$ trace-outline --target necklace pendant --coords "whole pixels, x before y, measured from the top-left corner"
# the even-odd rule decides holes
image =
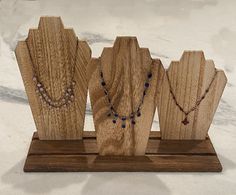
[[[184,120],[181,122],[185,125],[189,124],[189,122],[187,118],[187,115]]]

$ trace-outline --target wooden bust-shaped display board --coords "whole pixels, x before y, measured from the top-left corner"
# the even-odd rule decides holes
[[[100,58],[92,58],[88,66],[88,72],[89,90],[95,126],[99,155],[144,155],[147,144],[155,110],[156,103],[158,98],[158,93],[164,73],[164,69],[159,59],[152,59],[148,49],[139,47],[136,37],[117,37],[113,47],[104,49]]]
[[[206,60],[202,51],[185,51],[179,61],[173,61],[167,70],[162,83],[161,92],[158,104],[158,111],[160,124],[161,136],[162,139],[171,139],[182,140],[186,139],[191,140],[202,140],[206,139],[207,133],[218,105],[225,86],[227,81],[224,71],[216,69],[212,60]]]
[[[79,41],[74,32],[73,29],[65,29],[60,18],[58,17],[41,17],[39,24],[38,29],[30,29],[26,41],[19,41],[16,50],[16,55],[20,70],[24,83],[29,102],[33,115],[39,137],[42,140],[54,140],[77,139],[81,139],[82,137],[84,123],[87,93],[86,68],[91,56],[91,52],[87,43],[83,41]]]

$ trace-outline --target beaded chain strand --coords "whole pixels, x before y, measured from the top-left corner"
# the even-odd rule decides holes
[[[173,92],[173,89],[171,85],[170,80],[168,73],[168,71],[166,71],[167,79],[170,90],[170,92],[174,101],[176,105],[179,109],[179,110],[185,114],[185,118],[181,122],[185,125],[189,124],[188,116],[191,112],[195,111],[202,101],[206,96],[210,89],[214,80],[215,80],[217,74],[217,70],[215,68],[215,72],[213,77],[210,83],[204,93],[200,98],[200,99],[196,101],[194,106],[187,111],[185,110],[184,109],[177,101],[175,96]]]
[[[101,64],[100,65],[100,83],[102,87],[108,103],[109,109],[110,109],[107,115],[107,116],[112,118],[112,121],[115,125],[117,122],[117,120],[121,120],[122,122],[122,123],[121,127],[124,128],[126,127],[126,122],[127,120],[131,121],[131,124],[134,125],[136,124],[135,118],[141,116],[141,108],[144,101],[144,97],[145,97],[147,93],[147,89],[149,88],[150,84],[151,83],[149,83],[152,77],[152,73],[150,71],[147,75],[147,78],[144,84],[144,90],[142,94],[141,102],[138,105],[137,109],[126,116],[119,114],[114,107],[114,106],[111,102],[111,98],[108,91],[107,87],[106,87],[107,85],[104,79],[104,75],[102,71]]]
[[[43,102],[43,103],[47,105],[50,109],[53,108],[59,109],[63,107],[66,108],[70,103],[74,101],[75,97],[74,96],[74,88],[76,84],[75,79],[74,81],[74,76],[76,60],[76,55],[78,47],[78,41],[77,39],[75,54],[73,62],[74,62],[70,84],[66,87],[61,97],[57,99],[56,100],[51,97],[50,96],[45,87],[40,80],[40,79],[36,72],[36,68],[33,62],[32,54],[31,54],[28,43],[26,42],[27,47],[29,52],[31,61],[33,66],[33,75],[32,79],[35,85],[35,91],[36,93]]]

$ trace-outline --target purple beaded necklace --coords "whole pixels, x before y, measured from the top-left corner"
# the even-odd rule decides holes
[[[143,104],[144,100],[144,96],[145,97],[147,93],[147,89],[148,89],[150,84],[149,83],[152,77],[152,73],[150,71],[147,75],[147,78],[144,84],[144,88],[142,96],[141,101],[138,105],[137,109],[136,109],[126,116],[119,114],[114,107],[114,106],[111,101],[105,80],[104,79],[104,75],[102,71],[101,65],[100,63],[100,83],[102,87],[108,103],[109,109],[107,116],[112,118],[112,121],[115,125],[117,122],[117,120],[121,120],[122,122],[122,123],[121,127],[124,128],[126,127],[126,121],[130,121],[132,125],[135,125],[136,123],[135,118],[141,116],[141,108]],[[101,63],[101,61],[99,62]]]

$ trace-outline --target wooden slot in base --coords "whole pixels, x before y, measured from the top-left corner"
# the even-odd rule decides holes
[[[83,140],[57,141],[39,140],[37,133],[35,132],[33,136],[27,157],[24,168],[24,172],[106,172],[119,172],[123,171],[132,172],[207,172],[218,172],[222,171],[222,167],[212,144],[209,138],[205,140],[161,140],[159,132],[151,132],[150,134],[145,156],[100,156],[98,155],[95,132],[91,131],[85,131]]]

